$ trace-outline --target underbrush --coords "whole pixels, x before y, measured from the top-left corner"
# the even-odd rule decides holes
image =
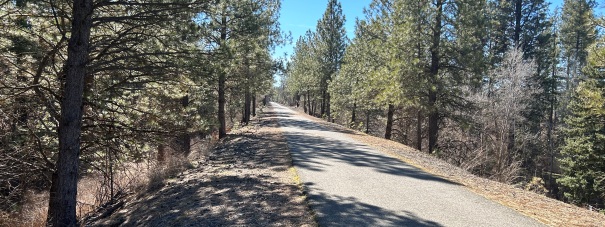
[[[195,148],[193,152],[187,156],[173,153],[164,158],[162,162],[155,160],[155,156],[146,162],[136,163],[117,163],[112,169],[111,174],[99,171],[88,173],[79,180],[78,184],[77,205],[76,212],[78,219],[82,220],[91,214],[97,212],[99,207],[115,202],[114,197],[130,194],[140,194],[151,193],[159,189],[165,185],[166,179],[175,177],[180,173],[187,169],[193,167],[189,159],[197,159],[207,156],[208,151],[213,149],[215,141],[211,140],[200,140],[198,141],[192,141]],[[49,192],[45,191],[34,191],[30,190],[23,195],[24,200],[18,208],[19,212],[6,212],[0,211],[0,227],[8,227],[45,226],[48,207]]]

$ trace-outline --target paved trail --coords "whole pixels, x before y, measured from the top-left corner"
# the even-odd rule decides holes
[[[464,187],[431,175],[387,155],[381,153],[348,137],[345,133],[323,127],[276,103],[272,103],[293,156],[294,164],[307,191],[312,209],[316,212],[320,226],[542,226],[538,222],[517,212],[471,192]]]

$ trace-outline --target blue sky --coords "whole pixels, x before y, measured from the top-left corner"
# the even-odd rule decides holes
[[[286,45],[281,47],[277,47],[274,54],[275,57],[280,57],[287,53],[289,57],[293,51],[293,46],[297,39],[309,29],[314,31],[318,20],[322,17],[324,11],[327,5],[328,0],[282,0],[281,13],[279,21],[283,32],[291,32],[292,36],[292,44]],[[364,18],[363,12],[363,8],[369,6],[371,0],[340,0],[346,19],[345,27],[349,38],[352,38],[354,33],[355,20],[357,17]],[[551,10],[558,6],[562,8],[563,0],[550,0],[551,4]],[[595,11],[601,11],[604,9],[600,7]]]

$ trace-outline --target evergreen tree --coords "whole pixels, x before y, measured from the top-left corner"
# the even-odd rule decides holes
[[[328,85],[334,76],[339,70],[347,43],[346,31],[344,27],[344,24],[346,20],[342,12],[342,8],[340,2],[337,0],[329,0],[326,10],[323,16],[317,23],[317,44],[318,56],[320,64],[321,73],[320,78],[321,100],[320,116],[325,117],[331,121],[330,104],[330,94],[328,90]]]
[[[566,73],[565,86],[567,91],[572,91],[580,77],[582,69],[586,64],[588,52],[587,48],[595,42],[597,32],[595,24],[595,18],[593,9],[596,4],[594,0],[565,0],[563,6],[561,18],[560,30],[563,53],[563,62],[566,68]]]
[[[605,48],[598,46],[593,46],[590,50],[588,56],[588,65],[583,71],[587,78],[583,79],[575,90],[572,101],[569,105],[570,114],[565,120],[566,126],[564,130],[565,143],[561,151],[562,156],[560,160],[563,177],[557,180],[565,189],[564,194],[567,199],[576,204],[589,204],[602,207],[605,200],[605,85],[605,76],[603,62],[605,62]]]
[[[270,53],[274,45],[281,41],[277,21],[279,1],[236,1],[236,6],[217,13],[222,5],[201,1],[102,1],[90,6],[90,1],[79,1],[73,6],[64,1],[4,1],[0,11],[0,29],[0,72],[4,73],[0,87],[0,125],[12,125],[9,129],[0,127],[0,170],[3,175],[11,175],[17,187],[7,189],[13,195],[29,189],[51,189],[49,216],[49,226],[75,225],[74,200],[76,181],[83,173],[98,172],[107,177],[103,185],[114,185],[107,178],[114,170],[105,167],[105,158],[110,157],[110,165],[125,162],[139,162],[147,158],[160,157],[164,148],[185,153],[189,151],[191,135],[208,135],[216,118],[216,89],[218,68],[233,75],[224,87],[231,86],[228,95],[235,94],[237,89],[249,87],[253,101],[254,94],[270,87],[273,68]],[[233,42],[220,42],[221,23],[209,23],[209,15],[221,22],[225,17],[235,29],[225,31],[226,38],[233,38]],[[249,75],[245,83],[233,64],[247,59]],[[15,210],[15,199],[7,200],[2,196],[0,209]],[[111,199],[113,194],[103,196]]]
[[[287,88],[291,94],[297,94],[303,98],[303,107],[306,113],[315,116],[318,102],[318,95],[322,94],[320,85],[321,77],[321,71],[319,59],[317,53],[316,39],[316,34],[309,30],[306,34],[297,40],[288,70],[289,75],[287,80],[288,88]]]

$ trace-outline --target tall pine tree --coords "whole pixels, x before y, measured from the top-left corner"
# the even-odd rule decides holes
[[[564,131],[566,137],[565,144],[562,148],[560,161],[563,175],[558,181],[565,188],[564,193],[565,197],[575,204],[589,204],[602,207],[605,199],[605,70],[605,48],[595,46],[590,51],[588,58],[588,64],[584,71],[587,78],[581,81],[574,93],[573,98],[568,107],[571,114],[565,120],[567,125]]]
[[[328,90],[328,85],[334,76],[339,70],[347,43],[346,31],[344,27],[344,24],[346,20],[343,14],[341,4],[336,0],[329,0],[324,16],[318,21],[317,28],[317,39],[320,53],[318,56],[322,65],[320,66],[321,72],[320,86],[321,92],[321,100],[320,115],[329,119],[331,119],[330,107],[330,94]]]

